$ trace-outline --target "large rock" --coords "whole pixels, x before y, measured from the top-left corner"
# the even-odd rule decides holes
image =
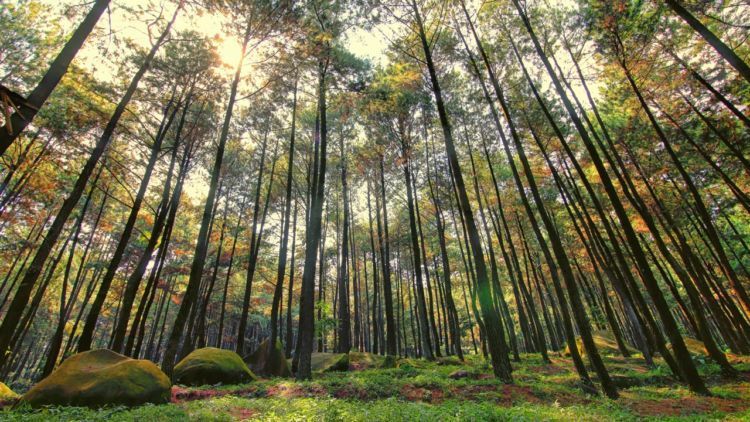
[[[593,331],[592,334],[593,339],[599,353],[603,355],[619,355],[620,353],[616,340],[612,334],[606,331]],[[576,342],[578,349],[582,356],[586,356],[586,351],[581,338],[576,336]],[[564,352],[566,356],[570,356],[570,350],[567,345]]]
[[[19,395],[14,392],[4,383],[0,382],[0,403],[5,403],[9,402],[14,401],[20,397]]]
[[[229,350],[208,347],[195,350],[183,359],[175,366],[173,379],[175,383],[193,386],[220,384],[241,384],[258,379],[247,366],[240,356]]]
[[[381,369],[394,368],[396,365],[396,359],[392,356],[384,356],[372,353],[350,352],[349,355],[349,370]]]
[[[22,397],[22,401],[27,402],[33,406],[52,405],[66,405],[96,407],[107,405],[125,405],[132,406],[147,403],[165,403],[170,400],[171,390],[170,380],[154,363],[144,360],[135,360],[106,349],[100,349],[77,354],[67,359],[51,374],[33,387]]]
[[[271,347],[269,339],[265,339],[251,355],[247,356],[244,360],[253,373],[263,377],[291,377],[292,375],[288,362],[285,357],[280,341],[277,339],[275,347]]]
[[[345,353],[312,353],[311,360],[311,365],[312,371],[317,372],[348,371],[349,367],[349,355]]]

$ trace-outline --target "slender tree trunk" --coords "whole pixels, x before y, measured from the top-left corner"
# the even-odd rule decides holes
[[[458,192],[460,208],[467,226],[471,250],[476,270],[480,302],[484,319],[488,329],[487,334],[494,374],[504,382],[511,383],[512,379],[509,362],[507,362],[507,346],[503,345],[499,316],[492,302],[491,290],[479,234],[466,190],[452,135],[451,127],[443,100],[441,91],[422,19],[416,1],[412,0],[411,5],[415,16],[425,60],[427,65],[443,133],[446,150],[452,173]]]
[[[295,135],[296,126],[297,98],[297,81],[295,78],[295,83],[293,97],[291,130],[289,152],[287,163],[287,170],[286,189],[284,210],[284,216],[282,224],[282,232],[279,250],[279,260],[276,284],[274,291],[271,313],[271,347],[275,347],[278,336],[279,318],[279,307],[282,301],[283,287],[283,281],[285,276],[287,263],[288,245],[290,217],[292,205],[292,200],[291,196],[292,192],[294,161]],[[293,274],[294,269],[290,270]]]
[[[314,331],[314,288],[315,268],[317,259],[316,252],[320,243],[325,186],[325,178],[327,155],[326,78],[328,67],[328,62],[322,60],[319,64],[318,103],[318,109],[320,125],[319,132],[319,164],[314,170],[312,187],[314,191],[311,200],[310,218],[306,232],[306,245],[305,262],[303,271],[300,303],[299,334],[298,367],[297,380],[311,379],[311,359]]]
[[[0,130],[0,157],[4,154],[8,148],[30,123],[52,93],[66,72],[70,64],[82,46],[103,13],[109,6],[110,0],[96,0],[89,12],[73,33],[38,84],[25,100],[16,105],[16,111],[5,124],[6,127]],[[5,96],[4,91],[0,95]],[[183,6],[179,4],[178,9]]]
[[[178,109],[170,104],[165,110],[161,126],[155,137],[155,141],[151,149],[151,153],[143,176],[133,204],[113,256],[109,263],[105,274],[90,310],[79,339],[78,352],[90,350],[98,319],[112,283],[119,267],[137,220],[140,209],[145,197],[152,174],[159,157],[163,140],[172,123]],[[115,331],[116,342],[111,347],[115,350],[120,350],[124,339],[124,329]],[[127,313],[119,316],[120,320],[124,320],[124,328],[129,318],[129,304]],[[126,292],[123,299],[131,296],[130,292]]]
[[[383,278],[382,283],[382,297],[380,304],[385,304],[386,330],[385,328],[386,341],[385,348],[381,345],[381,350],[385,349],[387,354],[392,355],[396,355],[396,332],[395,321],[393,313],[393,304],[391,279],[390,254],[390,238],[388,224],[388,214],[385,185],[384,168],[384,158],[381,152],[380,157],[380,198],[383,211],[383,237],[380,237],[380,226],[378,228],[381,252],[381,261]]]
[[[223,160],[225,146],[227,141],[242,68],[242,60],[236,70],[233,80],[231,90],[212,171],[208,194],[204,209],[187,287],[170,334],[162,359],[162,370],[171,377],[179,345],[188,315],[198,297],[199,289],[205,263],[208,245],[208,228],[212,217],[211,213],[213,208]],[[244,37],[241,57],[244,58],[250,38],[250,29],[248,24]]]
[[[294,284],[294,277],[296,273],[295,261],[296,255],[296,241],[297,209],[298,202],[295,198],[294,205],[294,215],[292,225],[292,242],[289,281],[286,316],[286,326],[285,355],[287,358],[291,357],[293,336],[292,315],[293,292]]]
[[[352,347],[351,336],[351,327],[349,297],[349,258],[350,214],[348,196],[346,151],[344,149],[344,137],[340,135],[339,138],[342,191],[343,213],[343,225],[341,241],[341,246],[340,265],[338,271],[338,281],[337,285],[338,295],[338,326],[336,348],[336,353],[348,353]]]
[[[383,327],[379,324],[378,315],[379,292],[378,275],[377,250],[375,246],[372,223],[372,216],[370,179],[367,177],[367,195],[368,217],[368,221],[373,274],[373,296],[371,310],[372,308],[372,353],[378,353],[379,347],[379,333]],[[376,197],[376,213],[378,232],[378,239],[379,245],[382,245],[381,227],[378,202]],[[385,256],[381,252],[381,257]]]
[[[704,25],[691,13],[683,6],[679,0],[663,0],[667,5],[689,25],[707,42],[713,47],[726,62],[736,69],[745,80],[750,84],[750,66],[746,63],[727,45],[723,42],[708,28]]]
[[[434,360],[434,352],[430,338],[430,327],[427,313],[425,296],[422,277],[422,265],[414,206],[415,199],[412,189],[411,174],[408,155],[410,152],[407,146],[408,141],[402,138],[402,152],[403,168],[407,193],[407,205],[409,217],[410,234],[412,258],[414,262],[414,282],[416,297],[417,316],[419,322],[422,353],[424,358],[430,360]],[[385,204],[385,195],[383,195],[383,200]],[[382,166],[382,156],[381,158],[381,168]]]
[[[699,394],[710,394],[693,363],[674,319],[653,274],[640,245],[636,234],[617,192],[597,151],[550,63],[518,0],[512,0],[515,6],[524,26],[532,41],[538,56],[542,61],[553,84],[566,110],[582,140],[591,158],[624,232],[634,258],[643,276],[644,284],[659,312],[666,332],[672,343],[678,363],[691,389]]]

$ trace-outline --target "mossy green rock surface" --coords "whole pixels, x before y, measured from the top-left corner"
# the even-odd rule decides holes
[[[393,356],[384,356],[372,353],[350,352],[349,355],[349,370],[381,369],[395,368],[396,364],[396,358]]]
[[[277,339],[275,347],[271,347],[269,339],[265,339],[253,353],[244,359],[253,373],[263,377],[291,377],[292,375],[289,364],[285,357],[280,341]]]
[[[446,356],[444,357],[438,357],[437,356],[436,361],[438,365],[446,365],[459,366],[465,364],[458,357],[452,356]]]
[[[131,406],[149,403],[169,403],[171,392],[171,384],[169,379],[154,363],[144,360],[135,360],[106,349],[100,349],[77,354],[64,361],[53,373],[30,389],[21,399],[33,406],[52,405],[66,405],[96,407],[107,405],[126,405]]]
[[[185,385],[194,386],[220,384],[228,385],[245,383],[257,379],[239,355],[231,351],[209,347],[195,350],[183,359],[175,366],[173,379],[175,383]]]
[[[6,402],[15,400],[20,397],[19,396],[19,395],[14,392],[5,384],[1,382],[0,383],[0,402]]]
[[[346,371],[349,369],[349,355],[345,353],[338,354],[336,353],[312,353],[311,362],[312,371],[317,372]]]

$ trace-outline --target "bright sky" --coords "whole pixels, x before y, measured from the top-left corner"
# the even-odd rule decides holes
[[[111,75],[115,70],[108,56],[116,52],[117,48],[112,41],[116,37],[130,39],[145,47],[149,45],[146,22],[132,19],[132,15],[125,8],[136,9],[161,4],[160,0],[113,0],[108,12],[101,18],[97,27],[100,37],[94,42],[88,41],[76,59],[77,63],[96,70],[99,77]],[[179,15],[174,31],[195,30],[208,37],[220,40],[217,46],[222,60],[227,66],[226,73],[230,74],[238,62],[241,54],[241,45],[237,38],[225,35],[223,28],[224,16],[190,12]],[[375,64],[384,64],[387,41],[378,31],[369,31],[355,27],[345,33],[344,39],[347,49],[359,57],[368,59]],[[82,6],[80,0],[40,0],[40,2],[51,6],[60,14],[71,6],[75,6],[80,15],[68,22],[61,22],[60,25],[67,31],[72,31],[82,18],[81,13],[87,5]],[[164,17],[170,17],[174,9],[164,10]],[[101,51],[105,52],[104,61]],[[153,38],[159,34],[152,34]]]
[[[76,63],[90,70],[102,80],[111,81],[117,72],[117,63],[123,59],[117,56],[124,48],[120,49],[114,40],[130,39],[145,48],[150,47],[150,42],[146,19],[154,17],[149,14],[140,19],[134,19],[129,9],[159,10],[157,6],[164,3],[160,0],[113,0],[108,11],[104,14],[97,25],[96,36],[90,37],[76,58]],[[218,41],[217,46],[220,57],[226,66],[220,71],[230,77],[239,61],[241,53],[240,39],[226,35],[223,28],[226,19],[224,16],[205,13],[196,13],[192,9],[179,15],[173,29],[173,33],[186,30],[193,30]],[[378,31],[369,31],[355,27],[345,33],[344,40],[347,49],[359,57],[368,59],[374,64],[384,64],[387,42]],[[52,7],[56,16],[65,15],[66,10],[72,6],[77,13],[73,19],[58,23],[68,34],[74,30],[89,7],[88,3],[82,5],[80,0],[38,0]],[[191,177],[186,188],[192,199],[200,201],[207,191],[204,175]],[[164,18],[170,18],[174,10],[174,3],[170,3],[163,13]],[[157,38],[159,34],[152,33],[151,39]],[[247,66],[244,73],[253,72]]]

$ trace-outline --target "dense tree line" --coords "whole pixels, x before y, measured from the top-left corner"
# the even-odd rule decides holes
[[[62,360],[76,352],[100,347],[158,362],[168,375],[177,361],[196,348],[215,345],[247,356],[266,338],[283,349],[299,379],[311,378],[311,353],[359,351],[426,358],[483,354],[500,382],[513,383],[513,365],[525,354],[569,353],[584,391],[619,397],[594,338],[606,331],[626,358],[636,351],[652,366],[657,355],[674,377],[699,394],[710,394],[686,346],[686,339],[699,339],[726,377],[737,376],[725,354],[750,354],[750,121],[746,2],[583,0],[564,6],[542,1],[325,0],[293,1],[255,0],[169,1],[137,8],[104,1],[64,10],[76,29],[65,32],[50,18],[61,11],[33,0],[5,3],[1,10],[0,99],[3,109],[0,143],[0,379],[24,384],[48,375]],[[350,36],[358,27],[382,34],[388,45],[380,64],[355,55]],[[102,15],[109,7],[149,35],[136,40],[107,29]],[[224,40],[190,28],[203,15],[221,21]],[[220,53],[228,38],[240,47],[236,58]],[[93,66],[83,53],[93,51],[107,59]],[[105,78],[96,66],[112,68]]]

